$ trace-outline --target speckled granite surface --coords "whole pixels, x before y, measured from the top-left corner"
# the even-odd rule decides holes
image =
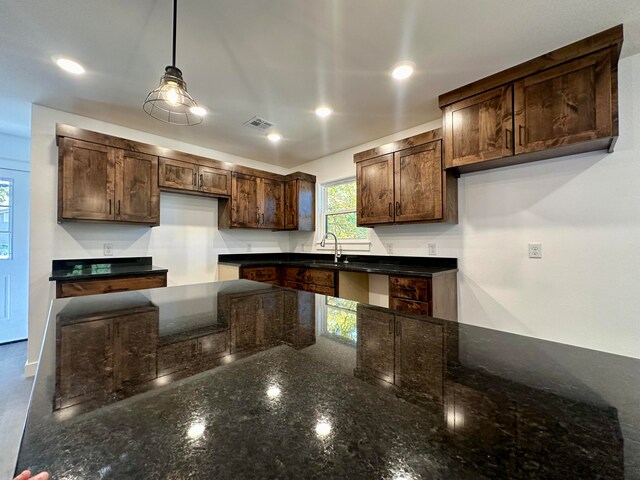
[[[244,281],[237,281],[54,301],[17,468],[48,469],[54,479],[108,478],[119,479],[334,478],[393,479],[574,478],[633,479],[639,477],[640,361],[633,359],[347,302],[326,306],[325,297]]]

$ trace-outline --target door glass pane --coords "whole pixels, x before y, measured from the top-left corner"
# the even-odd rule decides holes
[[[0,178],[0,260],[11,258],[12,250],[12,237],[13,193],[13,183],[12,179],[4,178]]]

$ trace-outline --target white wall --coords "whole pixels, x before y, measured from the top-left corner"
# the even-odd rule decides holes
[[[261,232],[244,230],[220,231],[217,227],[217,199],[161,192],[161,225],[153,228],[112,224],[63,223],[57,225],[57,148],[55,144],[55,123],[65,123],[82,128],[233,163],[280,173],[287,173],[282,168],[91,119],[35,105],[32,112],[31,165],[32,169],[31,180],[29,340],[26,374],[33,373],[38,357],[50,301],[54,296],[54,282],[49,282],[52,259],[102,257],[104,242],[114,245],[114,256],[152,256],[155,265],[168,268],[168,285],[177,285],[215,281],[218,254],[250,251],[259,252],[288,251],[288,234],[284,232]]]
[[[0,168],[5,168],[25,171],[29,171],[29,163],[30,141],[29,137],[25,137],[8,134],[0,132]]]
[[[640,174],[640,54],[620,60],[619,68],[620,137],[613,154],[598,152],[463,175],[459,181],[459,225],[415,225],[380,227],[371,230],[371,254],[386,254],[390,243],[394,255],[427,255],[427,242],[437,242],[437,255],[459,258],[459,318],[461,322],[574,345],[640,358]],[[301,170],[316,175],[319,184],[355,175],[353,153],[439,126],[439,120],[299,166]],[[294,233],[289,246],[296,251],[311,251],[315,242],[312,234]],[[527,242],[543,242],[543,259],[527,258]]]

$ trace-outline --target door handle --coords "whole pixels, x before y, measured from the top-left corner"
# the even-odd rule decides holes
[[[392,208],[392,202],[389,202],[389,216],[391,217],[393,215]]]
[[[511,130],[507,128],[506,130],[505,128],[505,148],[507,149],[511,149],[510,143],[511,144],[510,140],[511,134]]]
[[[122,201],[118,200],[117,207],[117,215],[120,215],[121,213],[121,202]]]
[[[112,212],[112,200],[110,199],[108,200],[109,208],[109,216]]]
[[[194,171],[192,181],[193,186],[196,186],[196,175],[197,175]]]
[[[262,215],[262,225],[264,225],[264,220],[265,216],[264,218],[264,212]]]
[[[389,334],[393,334],[394,326],[393,327],[394,321],[395,320],[389,320],[388,331]]]
[[[200,174],[199,179],[200,179],[200,183],[199,188],[202,188],[203,186],[203,174]]]
[[[523,140],[524,136],[526,133],[525,127],[523,125],[519,125],[519,145],[522,146],[523,146]]]
[[[399,202],[396,202],[395,211],[396,216],[399,216],[401,213],[401,207]]]

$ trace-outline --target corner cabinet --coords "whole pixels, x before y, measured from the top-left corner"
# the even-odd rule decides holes
[[[522,163],[554,157],[598,150],[612,151],[618,134],[617,89],[617,63],[623,38],[622,25],[598,34],[440,96],[440,106],[443,112],[445,169],[456,169],[462,173]]]
[[[371,226],[388,224],[441,222],[446,223],[457,223],[457,173],[443,171],[442,158],[442,130],[438,129],[370,150],[355,155],[357,196],[357,222],[359,226]]]
[[[69,138],[61,138],[59,144],[58,199],[58,222],[69,221],[100,221],[143,224],[154,226],[159,225],[159,194],[157,182],[158,174],[158,158],[155,156]]]

